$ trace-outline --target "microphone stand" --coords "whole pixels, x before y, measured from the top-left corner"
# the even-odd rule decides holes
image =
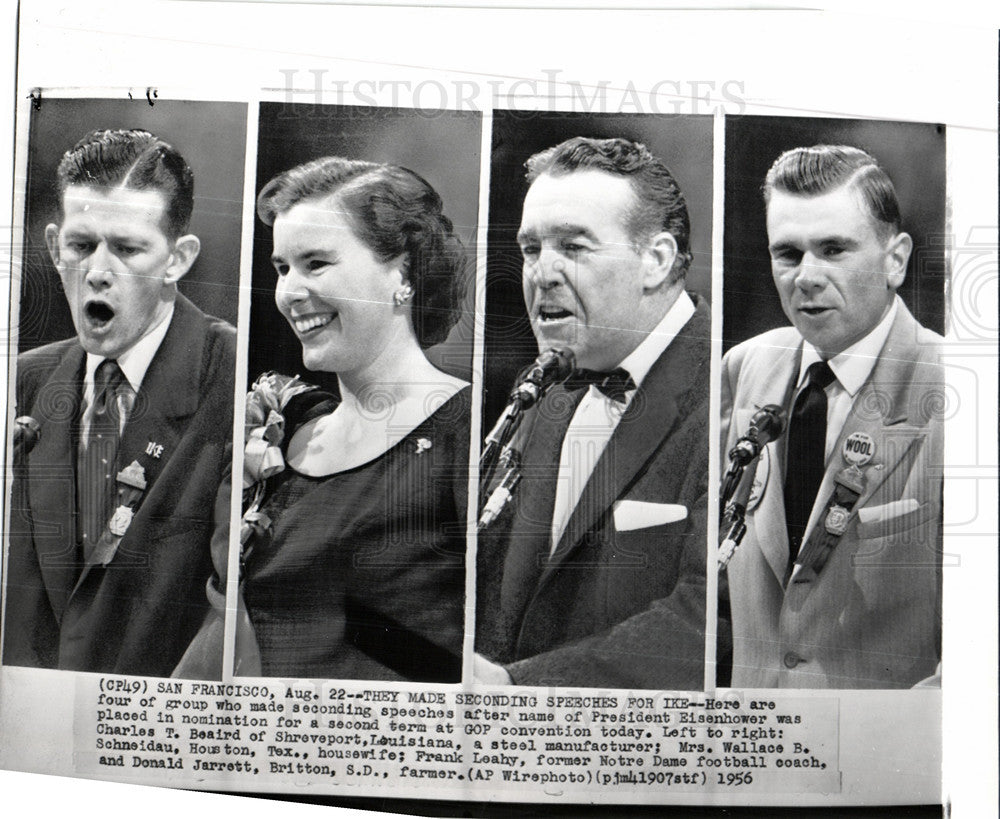
[[[480,485],[479,499],[481,508],[486,500],[486,492],[492,483],[499,462],[522,420],[524,412],[538,402],[553,383],[563,380],[569,375],[575,365],[572,351],[552,348],[540,354],[535,361],[521,372],[509,397],[507,406],[498,421],[485,440],[485,447],[480,458]]]
[[[477,532],[483,530],[493,523],[510,501],[517,486],[520,482],[522,476],[521,469],[521,455],[514,447],[507,446],[504,450],[500,459],[506,469],[504,476],[497,488],[490,494],[489,498],[482,507],[482,512],[477,525]]]
[[[497,422],[485,440],[485,444],[480,460],[480,508],[486,500],[486,492],[493,479],[502,453],[516,431],[522,420],[525,402],[518,393],[515,393]]]
[[[726,482],[735,474],[735,482],[730,490],[731,499],[719,499],[728,502],[724,507],[720,523],[724,526],[728,520],[728,528],[718,547],[718,565],[720,569],[726,567],[740,544],[747,530],[745,519],[747,505],[752,489],[759,453],[747,463],[738,463],[734,458],[726,477]]]

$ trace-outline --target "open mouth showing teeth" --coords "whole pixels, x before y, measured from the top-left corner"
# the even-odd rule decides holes
[[[307,333],[316,330],[329,324],[336,316],[336,314],[327,314],[325,315],[315,316],[299,319],[294,319],[294,324],[295,328],[298,333]]]
[[[114,317],[115,313],[113,309],[105,303],[101,302],[91,302],[86,305],[85,310],[87,316],[91,323],[98,326],[102,326],[107,323]]]
[[[539,319],[542,321],[552,321],[571,317],[573,315],[568,311],[563,309],[553,308],[542,308],[539,312]]]

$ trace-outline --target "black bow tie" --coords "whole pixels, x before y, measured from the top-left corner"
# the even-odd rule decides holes
[[[605,372],[583,369],[575,370],[563,384],[567,390],[585,389],[592,385],[610,399],[621,403],[625,402],[627,392],[637,389],[637,386],[628,372],[620,367],[612,371]]]

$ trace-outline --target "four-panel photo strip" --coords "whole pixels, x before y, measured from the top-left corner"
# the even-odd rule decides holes
[[[944,381],[939,353],[948,302],[946,128],[930,123],[799,117],[452,111],[298,103],[46,98],[30,116],[24,196],[22,273],[11,299],[18,319],[9,354],[12,416],[2,664],[10,666],[193,680],[281,678],[583,689],[904,689],[940,686]]]

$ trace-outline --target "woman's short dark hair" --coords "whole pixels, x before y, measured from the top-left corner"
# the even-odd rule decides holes
[[[269,226],[281,215],[303,201],[334,195],[346,212],[357,236],[382,263],[406,254],[405,278],[414,290],[412,314],[416,338],[423,349],[442,342],[457,321],[465,287],[466,254],[449,218],[443,214],[441,197],[421,176],[406,168],[338,157],[324,157],[286,171],[271,180],[258,194],[257,211],[260,219]]]

